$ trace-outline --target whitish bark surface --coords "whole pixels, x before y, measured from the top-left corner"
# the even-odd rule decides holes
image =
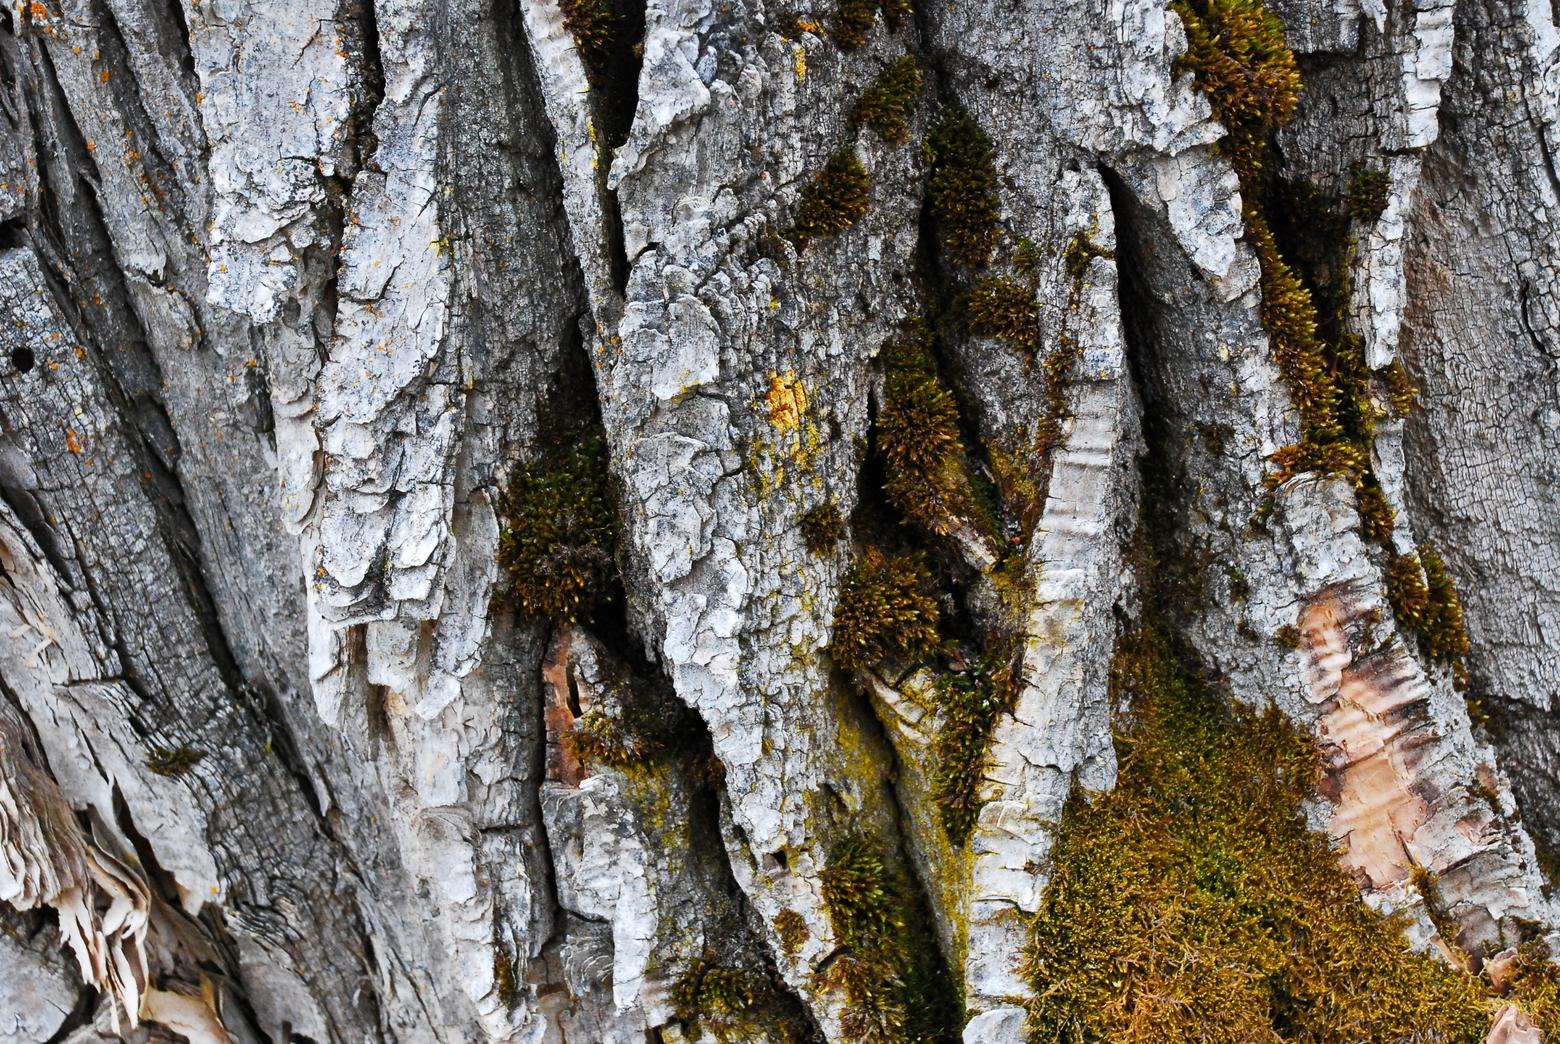
[[[1310,812],[1373,907],[1402,911],[1414,946],[1478,954],[1559,921],[1539,853],[1560,850],[1560,34],[1543,0],[1274,0],[1304,82],[1298,112],[1273,143],[1278,175],[1339,200],[1370,170],[1379,199],[1353,213],[1332,266],[1342,324],[1379,375],[1401,360],[1420,392],[1406,418],[1386,410],[1367,441],[1371,475],[1397,517],[1389,538],[1369,535],[1349,481],[1315,470],[1268,482],[1302,423],[1262,321],[1259,269],[1221,126],[1179,58],[1187,34],[1161,0],[913,3],[873,15],[860,46],[841,47],[834,8],[688,0],[618,4],[601,53],[551,0],[45,0],[0,14],[0,1040],[682,1041],[717,1032],[689,1016],[688,982],[739,968],[751,994],[737,1040],[862,1040],[841,980],[824,870],[842,838],[868,836],[913,885],[966,1013],[965,1041],[1017,1041],[1037,986],[1018,969],[1069,793],[1109,790],[1117,774],[1110,667],[1119,635],[1142,613],[1141,527],[1157,523],[1186,586],[1173,627],[1223,691],[1254,707],[1276,706],[1317,742],[1326,771]],[[958,108],[990,135],[998,212],[994,273],[1022,271],[1039,325],[1032,356],[972,323],[939,325],[935,358],[980,469],[1014,468],[1035,503],[993,531],[959,518],[924,543],[950,587],[964,657],[1018,606],[1015,694],[985,737],[969,838],[952,842],[938,815],[938,738],[949,726],[933,669],[843,671],[829,651],[841,584],[885,507],[870,448],[885,403],[883,347],[971,285],[940,245],[922,143],[938,113]],[[557,438],[599,420],[608,450],[621,602],[574,623],[517,610],[498,562],[505,483]],[[1423,543],[1439,549],[1467,609],[1467,691],[1392,612],[1388,566]],[[838,235],[789,234],[830,156],[843,147],[868,174],[866,210]],[[672,749],[617,767],[565,738],[578,723],[654,716]],[[863,87],[906,53],[920,66],[899,142],[854,118]],[[805,518],[832,503],[855,533],[810,549]],[[1534,1039],[1512,1009],[1490,1039]],[[1052,446],[1026,453],[1043,418],[1058,425]]]

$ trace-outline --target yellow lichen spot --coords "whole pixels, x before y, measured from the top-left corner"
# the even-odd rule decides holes
[[[799,43],[792,43],[794,58],[793,65],[795,76],[798,81],[804,80],[807,73],[806,51]]]
[[[790,370],[782,374],[772,372],[766,398],[770,422],[778,431],[788,432],[797,428],[807,407],[807,397],[801,380]]]

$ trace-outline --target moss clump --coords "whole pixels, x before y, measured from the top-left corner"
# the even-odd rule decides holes
[[[1545,1041],[1560,1040],[1560,965],[1553,964],[1551,948],[1540,939],[1522,944],[1518,949],[1517,961],[1510,985],[1511,997],[1541,1031]]]
[[[993,527],[977,493],[960,427],[957,402],[939,378],[931,353],[929,335],[916,330],[886,347],[884,406],[877,420],[876,447],[885,469],[884,493],[890,503],[906,520],[936,535],[946,535],[957,521],[970,521],[989,530]]]
[[[574,40],[591,84],[598,88],[606,87],[613,76],[615,61],[634,44],[635,37],[643,32],[643,14],[634,11],[628,0],[559,0],[566,28]]]
[[[844,989],[848,1004],[843,1020],[848,1039],[866,1044],[955,1043],[963,1017],[925,916],[908,881],[887,866],[879,853],[860,835],[851,835],[835,845],[821,876],[823,899],[839,944],[839,951],[819,974],[824,983]]]
[[[867,212],[871,179],[864,167],[849,148],[842,148],[833,153],[822,169],[802,194],[795,225],[799,246],[816,237],[832,237],[847,230]]]
[[[775,916],[773,924],[776,932],[786,952],[795,955],[808,938],[810,934],[804,918],[794,910],[784,909]]]
[[[1032,287],[1004,277],[991,276],[979,280],[970,291],[964,303],[970,328],[978,334],[997,338],[1013,348],[1031,357],[1039,349],[1040,327],[1035,291]]]
[[[1386,171],[1358,165],[1352,168],[1347,190],[1347,207],[1351,216],[1363,221],[1372,222],[1379,218],[1386,208],[1390,191],[1390,178]]]
[[[494,990],[500,1002],[506,1009],[513,1010],[522,1000],[522,990],[517,963],[512,950],[507,943],[495,938],[493,951]]]
[[[1099,258],[1114,259],[1115,251],[1098,245],[1093,240],[1089,232],[1081,230],[1074,235],[1064,253],[1064,260],[1066,271],[1075,285],[1074,294],[1078,292],[1077,284],[1082,281],[1094,259]]]
[[[1449,665],[1459,686],[1466,683],[1465,659],[1469,646],[1460,600],[1443,560],[1431,547],[1421,545],[1415,555],[1391,555],[1386,568],[1386,594],[1399,623],[1413,630],[1419,637],[1422,650],[1428,655]]]
[[[1398,921],[1367,908],[1324,834],[1308,830],[1302,806],[1319,774],[1316,750],[1273,708],[1262,714],[1228,706],[1191,671],[1153,624],[1121,639],[1112,671],[1113,687],[1132,709],[1116,741],[1120,766],[1115,790],[1070,801],[1050,862],[1050,883],[1035,924],[1025,967],[1036,988],[1031,1024],[1032,1041],[1306,1041],[1481,1040],[1490,1020],[1478,983],[1430,955],[1410,952]]]
[[[949,263],[969,270],[983,266],[989,259],[997,238],[999,213],[993,146],[988,136],[962,108],[946,104],[933,121],[923,150],[930,173],[928,199],[938,223]]]
[[[848,51],[858,48],[864,44],[875,23],[877,12],[881,10],[890,28],[896,29],[901,19],[910,11],[909,0],[841,0],[830,26],[830,34],[840,49]]]
[[[518,469],[500,503],[503,525],[499,545],[499,562],[509,581],[507,592],[500,595],[530,616],[572,622],[610,600],[614,575],[614,514],[607,482],[607,452],[605,440],[599,433],[571,433],[548,442],[533,462]]]
[[[734,1027],[734,1023],[757,1007],[760,1000],[771,988],[767,978],[742,969],[723,966],[708,958],[701,958],[692,964],[672,986],[670,999],[677,1019],[689,1025],[701,1025],[717,1034]]]
[[[184,745],[172,748],[153,748],[148,752],[145,762],[149,770],[158,775],[168,777],[176,777],[187,773],[207,755],[203,752]]]
[[[854,118],[858,124],[871,128],[883,140],[891,144],[901,144],[907,140],[907,121],[914,108],[923,83],[923,74],[912,55],[904,55],[884,69],[864,92],[855,109]]]
[[[891,555],[869,545],[843,578],[834,617],[831,653],[836,663],[845,669],[871,668],[888,661],[910,664],[924,660],[941,647],[940,613],[932,576],[921,554]]]
[[[847,525],[836,500],[830,498],[814,507],[804,514],[799,525],[805,546],[812,554],[822,556],[832,552],[847,533]]]
[[[1013,655],[986,656],[962,672],[942,674],[936,681],[936,692],[944,720],[934,745],[937,765],[933,788],[945,834],[955,845],[965,844],[980,812],[979,789],[983,776],[991,733],[1002,714],[1011,710],[1018,692],[1018,680],[1012,665]]]

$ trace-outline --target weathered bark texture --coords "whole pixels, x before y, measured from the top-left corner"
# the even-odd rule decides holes
[[[1383,407],[1365,437],[1368,482],[1396,517],[1389,536],[1373,533],[1350,476],[1270,460],[1302,438],[1302,418],[1264,322],[1262,275],[1224,129],[1183,64],[1187,32],[1161,0],[780,4],[767,0],[44,0],[0,15],[0,1040],[627,1041],[897,1039],[862,1014],[827,867],[843,848],[869,838],[962,1004],[965,1042],[1018,1042],[1038,987],[1021,962],[1069,795],[1109,790],[1118,775],[1113,650],[1145,612],[1146,529],[1177,608],[1168,626],[1220,691],[1251,707],[1277,706],[1320,749],[1323,775],[1308,813],[1373,908],[1402,912],[1410,944],[1463,960],[1548,931],[1560,830],[1560,38],[1548,0],[1271,0],[1301,73],[1300,109],[1273,137],[1269,175],[1333,202],[1362,196],[1326,244],[1301,210],[1274,221],[1285,249],[1331,279],[1322,321],[1361,352],[1378,401],[1400,363],[1419,389],[1407,415]],[[1002,502],[995,527],[957,511],[910,539],[935,564],[954,671],[1011,636],[1011,697],[977,738],[968,837],[946,826],[947,669],[925,662],[850,665],[830,651],[841,587],[895,503],[879,453],[890,342],[925,335],[979,480]],[[499,563],[510,477],[593,430],[604,433],[616,530],[613,594],[578,616],[526,612]],[[997,211],[989,282],[951,251],[927,183],[935,121],[960,111],[989,135]],[[1392,589],[1393,567],[1436,548],[1466,608],[1466,672],[1418,639]],[[864,87],[908,53],[921,72],[904,94],[904,134],[878,133],[856,111]],[[797,217],[840,185],[822,170],[843,148],[867,175],[865,209],[820,232]],[[1027,344],[975,314],[972,293],[1025,293]],[[643,729],[615,756],[570,732]],[[1490,1039],[1537,1039],[1510,1008]],[[852,521],[820,542],[818,518]]]

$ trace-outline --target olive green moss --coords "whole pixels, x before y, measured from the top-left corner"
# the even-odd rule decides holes
[[[1545,1041],[1560,1041],[1560,965],[1555,965],[1550,947],[1542,941],[1536,939],[1519,945],[1516,965],[1510,986],[1510,996],[1540,1030]]]
[[[1356,165],[1351,171],[1347,189],[1347,207],[1351,216],[1362,221],[1373,222],[1379,218],[1386,208],[1390,190],[1390,176],[1383,170]]]
[[[1386,593],[1398,622],[1417,634],[1424,653],[1450,666],[1459,685],[1466,683],[1465,659],[1470,647],[1462,607],[1453,582],[1441,557],[1430,547],[1421,544],[1416,554],[1390,556],[1386,570]]]
[[[628,772],[654,759],[691,757],[702,753],[696,742],[700,729],[692,711],[670,694],[659,690],[655,684],[625,676],[614,681],[609,688],[619,694],[619,701],[610,706],[593,706],[577,719],[564,737],[565,745],[577,759]]]
[[[795,221],[795,232],[798,244],[803,246],[813,238],[835,236],[849,229],[867,212],[870,186],[870,178],[865,168],[848,146],[833,153],[822,169],[803,192]]]
[[[180,746],[172,748],[153,747],[148,753],[145,762],[149,770],[156,774],[167,777],[175,777],[183,775],[192,770],[195,765],[205,757],[205,752],[186,746]]]
[[[999,211],[993,145],[988,136],[963,109],[950,103],[941,109],[931,125],[923,150],[930,173],[926,194],[939,229],[947,260],[956,267],[972,270],[986,265],[997,242]]]
[[[831,498],[808,510],[801,519],[800,528],[805,546],[813,554],[821,556],[831,554],[848,532],[846,521],[835,499]]]
[[[532,617],[571,622],[587,615],[611,598],[614,580],[614,512],[608,488],[606,442],[598,432],[562,434],[542,447],[533,461],[517,469],[501,501],[502,528],[499,545],[499,563],[508,583],[498,597]]]
[[[955,1043],[963,1020],[961,1007],[916,890],[902,874],[889,867],[878,850],[863,836],[853,834],[838,842],[831,851],[821,877],[822,898],[840,947],[818,974],[823,983],[844,990],[847,1003],[842,1019],[848,1039],[863,1044]]]
[[[1410,951],[1399,920],[1379,915],[1364,904],[1325,834],[1308,829],[1303,805],[1320,775],[1319,753],[1275,708],[1262,713],[1228,705],[1195,673],[1152,621],[1121,639],[1112,669],[1113,695],[1131,707],[1117,736],[1119,771],[1115,789],[1107,794],[1073,794],[1049,860],[1049,883],[1024,967],[1035,988],[1029,1039],[1043,1042],[1295,1040],[1317,1042],[1423,1040],[1481,1042],[1491,1017],[1479,983],[1431,955]]]
[[[1064,264],[1069,277],[1073,283],[1071,305],[1076,306],[1076,298],[1081,289],[1081,283],[1093,261],[1097,258],[1115,259],[1115,251],[1096,244],[1088,231],[1080,230],[1074,235],[1064,253]]]
[[[980,811],[979,790],[984,774],[991,735],[1001,716],[1012,710],[1019,687],[1014,664],[1016,647],[997,654],[985,656],[962,671],[944,673],[937,678],[935,690],[943,721],[933,743],[936,766],[933,789],[944,831],[952,843],[961,847],[969,837]]]
[[[875,446],[884,466],[884,493],[890,504],[909,522],[935,535],[946,535],[957,522],[968,522],[990,533],[996,526],[979,492],[978,481],[961,433],[957,401],[937,373],[928,333],[915,329],[885,347],[884,405],[877,419]]]
[[[964,300],[965,312],[970,328],[975,333],[999,339],[1012,348],[1032,357],[1039,348],[1040,325],[1035,288],[1005,277],[989,276],[976,282]]]
[[[788,908],[780,911],[774,918],[774,928],[786,952],[795,955],[811,935],[803,917],[794,910]]]
[[[693,963],[673,985],[670,997],[676,1019],[686,1024],[708,1029],[719,1038],[723,1031],[734,1029],[743,1017],[751,1014],[771,987],[766,977],[745,969],[723,966],[708,958],[701,958]]]
[[[910,10],[909,0],[841,0],[830,23],[830,36],[843,51],[855,50],[863,45],[875,24],[877,13],[881,10],[891,30],[897,27]]]
[[[905,54],[885,68],[864,91],[854,111],[854,121],[875,131],[883,141],[892,144],[903,144],[908,138],[907,120],[914,109],[923,84],[923,75],[915,59]]]
[[[923,556],[917,553],[891,554],[869,545],[852,565],[842,581],[834,615],[831,653],[835,662],[845,669],[872,668],[886,662],[909,665],[924,661],[943,645],[939,627],[941,615],[933,578]]]

